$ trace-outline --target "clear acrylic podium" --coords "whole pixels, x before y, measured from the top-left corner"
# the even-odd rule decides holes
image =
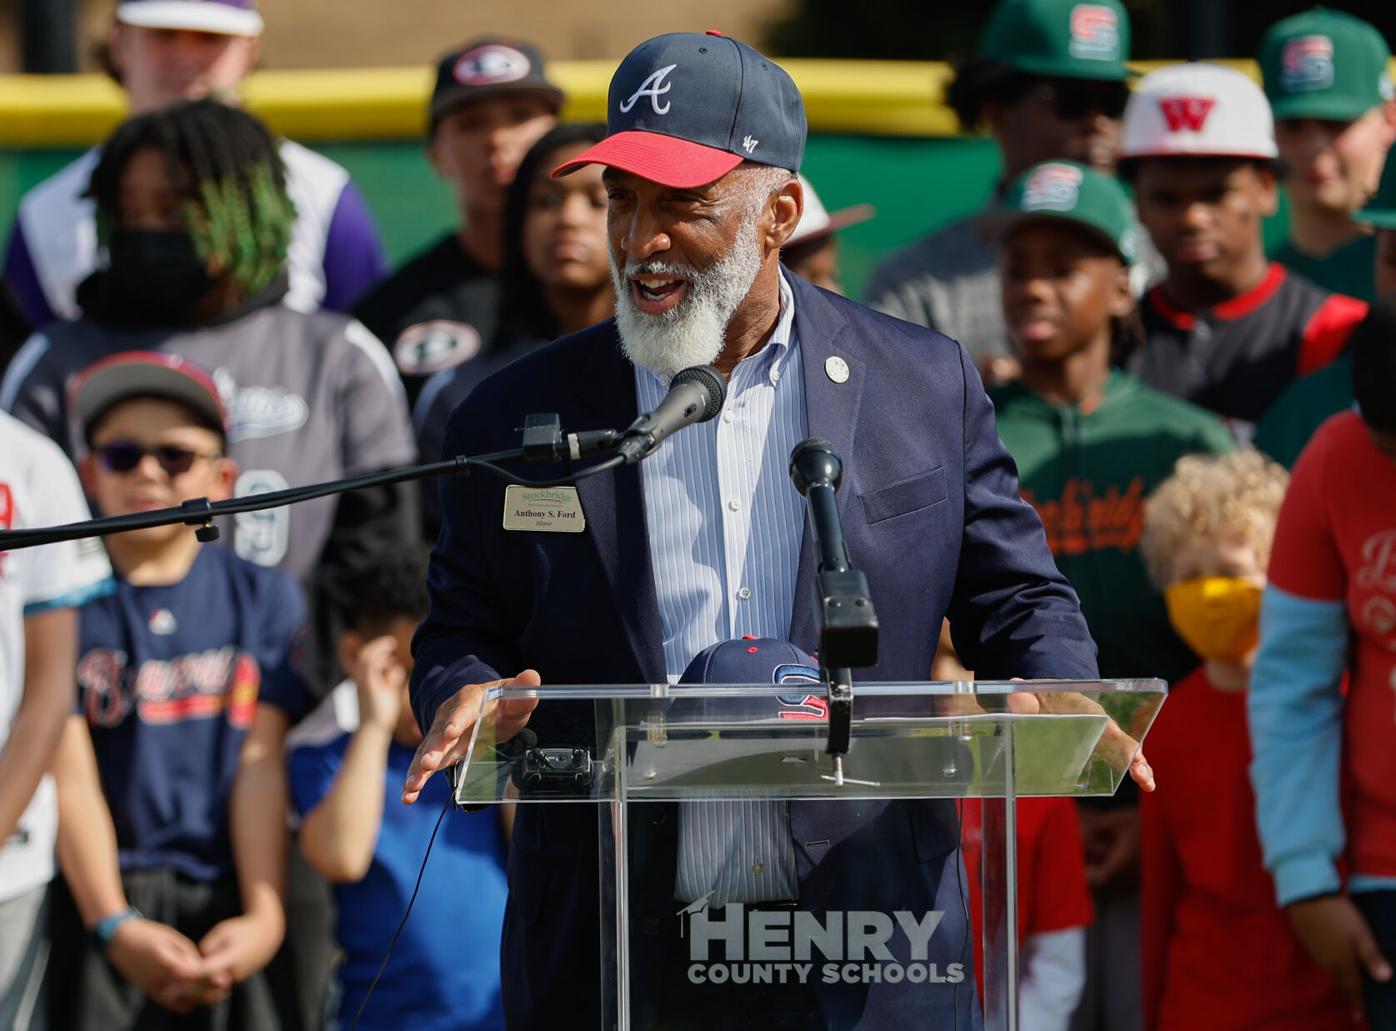
[[[795,1021],[791,1026],[870,1026],[847,1017],[848,993],[863,1004],[919,998],[915,1027],[974,1028],[980,1005],[985,1029],[1018,1028],[1018,963],[1017,799],[1046,796],[1111,795],[1125,777],[1167,693],[1161,680],[1072,682],[954,682],[856,685],[850,748],[840,784],[825,749],[824,688],[818,684],[581,686],[495,689],[484,699],[467,758],[454,775],[458,804],[593,802],[599,819],[600,954],[596,957],[605,1029],[682,1028],[693,992],[722,993],[725,1028],[770,1028],[762,1007],[785,993],[802,1004],[846,1015]],[[499,699],[538,698],[532,728],[549,706],[572,713],[570,738],[546,731],[497,742],[492,716]],[[728,887],[687,899],[673,881],[682,849],[724,865]],[[961,864],[959,816],[970,798],[982,807],[981,861],[969,870]],[[819,899],[803,897],[820,864],[841,863],[837,883],[821,885]],[[713,845],[710,828],[729,826],[734,809],[753,822],[729,839]],[[771,820],[790,820],[789,850],[758,829]],[[675,884],[668,915],[656,918],[653,894]],[[590,706],[591,734],[577,734]],[[917,853],[899,867],[901,850]]]

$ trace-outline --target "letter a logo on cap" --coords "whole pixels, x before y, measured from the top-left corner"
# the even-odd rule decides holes
[[[1159,97],[1159,104],[1170,132],[1190,131],[1201,132],[1216,101],[1212,98],[1202,97]]]
[[[668,75],[678,65],[672,64],[657,70],[648,76],[628,99],[619,105],[620,112],[624,114],[629,113],[641,97],[648,97],[656,114],[665,115],[670,109],[671,103],[666,101],[661,105],[659,98],[671,90],[672,84],[665,81]]]

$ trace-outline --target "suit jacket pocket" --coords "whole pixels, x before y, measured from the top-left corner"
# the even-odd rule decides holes
[[[867,523],[873,524],[931,507],[947,499],[946,473],[943,466],[939,466],[888,486],[863,493],[860,497]]]

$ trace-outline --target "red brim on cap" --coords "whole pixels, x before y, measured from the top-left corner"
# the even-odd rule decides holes
[[[743,157],[727,151],[662,134],[630,129],[610,136],[553,170],[552,177],[560,177],[589,164],[602,164],[660,184],[680,189],[690,189],[716,181],[741,164]]]

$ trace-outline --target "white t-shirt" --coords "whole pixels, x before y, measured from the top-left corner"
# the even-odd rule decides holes
[[[111,587],[111,572],[102,543],[96,538],[0,553],[0,750],[5,746],[24,691],[24,619],[48,608],[76,606]],[[32,528],[80,521],[91,517],[75,472],[59,446],[0,411],[0,529]],[[10,838],[0,845],[0,900],[12,898],[52,879],[57,818],[55,793],[51,777],[45,775]]]

